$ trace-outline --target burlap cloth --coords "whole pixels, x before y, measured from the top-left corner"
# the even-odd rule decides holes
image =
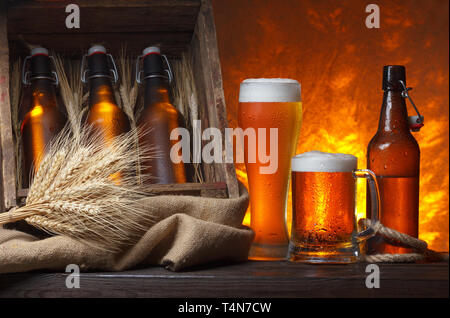
[[[29,234],[14,230],[0,229],[0,273],[15,272],[22,272],[41,269],[64,271],[68,264],[78,264],[83,271],[122,271],[136,266],[153,265],[161,265],[171,270],[176,271],[189,267],[223,260],[232,261],[246,260],[254,234],[252,230],[247,227],[241,225],[248,203],[248,193],[244,186],[240,185],[240,196],[235,199],[222,199],[185,196],[155,196],[144,199],[144,203],[161,217],[157,223],[149,228],[142,236],[138,242],[122,253],[118,254],[98,250],[65,236],[54,236],[44,239],[39,239]]]

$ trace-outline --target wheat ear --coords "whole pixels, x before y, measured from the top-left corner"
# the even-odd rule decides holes
[[[25,205],[0,215],[0,225],[22,219],[34,226],[50,233],[65,235],[100,249],[116,252],[135,242],[159,217],[138,201],[149,195],[137,184],[134,173],[138,156],[133,145],[134,134],[128,133],[115,138],[105,147],[101,135],[85,126],[77,132],[79,138],[74,138],[67,126],[50,145],[38,171],[33,178]],[[119,182],[111,177],[120,173]]]

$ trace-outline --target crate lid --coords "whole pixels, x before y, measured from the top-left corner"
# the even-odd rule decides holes
[[[67,28],[65,19],[71,14],[65,12],[67,1],[61,0],[43,1],[32,0],[28,1],[8,1],[7,24],[8,37],[18,55],[27,56],[29,53],[28,44],[47,47],[56,52],[71,57],[78,58],[87,51],[94,42],[107,46],[110,53],[117,56],[124,47],[129,55],[139,56],[143,47],[156,44],[170,58],[179,58],[191,42],[202,2],[201,0],[179,0],[175,1],[161,0],[121,0],[115,1],[113,6],[109,1],[97,0],[81,0],[77,2],[80,12],[80,28]]]

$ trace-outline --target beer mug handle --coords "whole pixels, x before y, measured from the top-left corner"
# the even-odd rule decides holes
[[[363,178],[368,179],[369,188],[371,200],[371,226],[364,230],[356,234],[356,239],[361,242],[370,238],[374,236],[375,232],[373,226],[379,218],[379,214],[380,198],[379,189],[377,181],[376,176],[371,170],[365,169],[358,169],[353,171],[353,176],[356,178]]]

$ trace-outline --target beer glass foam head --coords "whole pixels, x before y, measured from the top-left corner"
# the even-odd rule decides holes
[[[348,154],[336,153],[328,153],[317,151],[311,151],[296,156],[292,158],[292,171],[301,172],[350,172],[357,169],[357,157]]]
[[[301,88],[298,81],[290,79],[281,79],[277,78],[271,79],[261,78],[259,79],[247,79],[242,82],[240,86],[239,102],[301,102]]]

